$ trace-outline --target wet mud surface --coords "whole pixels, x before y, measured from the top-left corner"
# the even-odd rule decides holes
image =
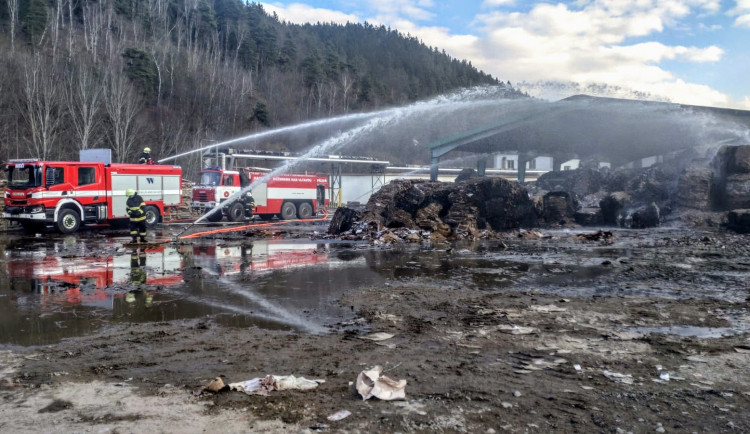
[[[147,431],[178,432],[219,431],[493,432],[750,432],[750,311],[748,307],[750,267],[749,237],[712,229],[613,230],[613,240],[585,240],[575,228],[461,244],[399,244],[381,247],[323,239],[312,227],[280,233],[258,233],[221,239],[205,238],[144,249],[145,259],[120,245],[127,239],[107,234],[84,233],[72,238],[48,234],[36,239],[10,235],[3,245],[0,290],[0,400],[0,431]],[[269,374],[290,375],[326,380],[315,389],[275,391],[266,396],[251,396],[235,391],[197,393],[216,376],[230,384]],[[380,364],[390,378],[407,380],[405,401],[362,400],[352,385],[361,371]],[[363,339],[376,331],[395,335],[383,342]],[[352,414],[333,422],[327,417],[343,409]]]

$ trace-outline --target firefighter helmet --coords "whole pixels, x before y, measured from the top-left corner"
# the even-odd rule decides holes
[[[143,151],[143,152],[147,153],[151,153],[149,152],[151,151],[149,147],[145,147]]]
[[[135,193],[135,192],[132,188],[128,188],[125,193],[127,197],[130,197],[134,195]]]

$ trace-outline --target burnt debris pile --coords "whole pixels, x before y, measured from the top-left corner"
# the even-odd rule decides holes
[[[467,171],[455,183],[433,182],[422,180],[398,180],[392,182],[373,195],[362,212],[344,207],[336,211],[328,233],[346,238],[379,240],[387,242],[402,240],[482,238],[497,236],[500,232],[529,227],[602,226],[618,226],[637,229],[659,226],[665,217],[676,210],[726,213],[727,226],[738,232],[750,232],[750,146],[722,146],[713,158],[700,158],[688,151],[670,161],[643,168],[620,169],[592,168],[547,173],[528,186],[498,178],[476,177]]]
[[[433,182],[422,180],[396,180],[385,186],[371,197],[363,211],[359,212],[346,208],[338,209],[329,228],[330,234],[361,239],[377,239],[387,241],[401,240],[416,241],[424,238],[437,239],[452,239],[490,237],[496,232],[536,226],[537,211],[525,187],[520,184],[499,178],[478,177],[455,183]]]
[[[727,215],[727,223],[729,228],[741,233],[750,233],[750,146],[726,146],[719,149],[711,164],[712,174],[709,190],[711,191],[710,202],[714,210],[725,211],[730,211]]]
[[[676,210],[691,210],[707,212],[733,212],[726,216],[729,227],[735,230],[749,232],[750,228],[743,224],[750,209],[750,146],[722,146],[712,158],[701,158],[693,151],[686,151],[663,163],[644,168],[610,170],[606,168],[601,169],[587,168],[571,171],[551,172],[541,176],[534,187],[534,194],[547,199],[549,195],[566,193],[572,198],[570,202],[578,204],[574,212],[567,206],[565,219],[560,219],[560,213],[545,206],[540,214],[540,220],[548,224],[566,224],[571,216],[580,225],[604,225],[628,227],[636,229],[658,226],[665,216]]]

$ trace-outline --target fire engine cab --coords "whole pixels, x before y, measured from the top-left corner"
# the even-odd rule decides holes
[[[215,212],[206,218],[211,221],[220,221],[225,214],[230,221],[240,221],[255,214],[264,220],[269,220],[275,216],[283,220],[310,218],[329,203],[327,196],[329,183],[327,175],[311,174],[284,174],[273,176],[253,187],[250,193],[255,203],[254,209],[249,209],[246,205],[246,197],[241,197],[230,204],[224,205],[221,212]],[[192,188],[192,209],[204,213],[223,203],[235,193],[264,177],[265,173],[246,168],[235,170],[224,170],[218,166],[201,170],[199,184]]]
[[[53,224],[61,233],[72,233],[77,231],[82,223],[103,223],[127,219],[125,190],[132,187],[144,200],[147,226],[155,226],[164,214],[181,203],[181,192],[182,172],[180,166],[129,164],[107,164],[99,162],[43,161],[32,159],[10,160],[6,167],[8,183],[5,193],[3,218],[20,223],[26,231],[34,231]]]

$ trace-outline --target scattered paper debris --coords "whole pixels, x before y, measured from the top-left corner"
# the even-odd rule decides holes
[[[637,339],[643,337],[643,334],[636,333],[630,332],[626,332],[622,331],[624,332],[611,332],[610,336],[619,340],[625,341],[629,341]]]
[[[405,399],[405,387],[408,381],[404,380],[397,381],[385,376],[381,376],[383,369],[381,366],[374,366],[372,369],[363,371],[357,376],[356,385],[357,390],[364,400],[374,397],[383,400],[390,400]]]
[[[631,374],[625,374],[613,372],[607,370],[603,371],[603,375],[612,380],[619,383],[629,384],[633,384],[633,379]]]
[[[390,333],[378,332],[379,333],[374,333],[360,337],[363,339],[370,340],[377,342],[384,341],[392,338],[396,335]]]
[[[518,238],[531,239],[539,239],[544,238],[544,236],[541,232],[534,230],[523,230],[523,229],[518,231],[517,236]]]
[[[498,330],[502,332],[511,334],[516,335],[520,335],[533,334],[537,332],[536,328],[513,325],[499,325]]]
[[[233,383],[229,384],[229,389],[243,392],[249,395],[267,395],[270,391],[293,390],[308,390],[313,389],[326,380],[319,379],[312,380],[302,377],[296,377],[293,375],[282,376],[284,375],[267,375],[266,377],[260,378],[256,378],[242,382]]]
[[[397,345],[394,343],[390,343],[376,342],[376,345],[381,346],[383,346],[389,349],[393,349],[397,348]]]
[[[204,386],[194,390],[193,394],[197,396],[207,391],[213,393],[217,393],[221,391],[227,387],[223,381],[221,377],[216,377],[216,378]]]
[[[376,312],[374,317],[378,319],[390,321],[394,323],[401,322],[402,318],[393,314],[389,314],[381,312]]]
[[[330,421],[338,421],[346,418],[351,415],[351,412],[347,410],[341,410],[329,416],[326,418]]]
[[[561,364],[567,363],[567,359],[559,358],[554,360],[536,359],[528,363],[522,367],[523,370],[530,371],[535,371],[547,369],[556,367]]]
[[[205,388],[205,390],[210,391],[208,392],[216,393],[220,391],[222,389],[226,387],[226,386],[221,377],[217,377],[209,383]]]
[[[553,304],[549,304],[551,305],[534,305],[530,306],[530,310],[542,313],[563,312],[565,312],[568,310],[565,308],[558,307]]]

